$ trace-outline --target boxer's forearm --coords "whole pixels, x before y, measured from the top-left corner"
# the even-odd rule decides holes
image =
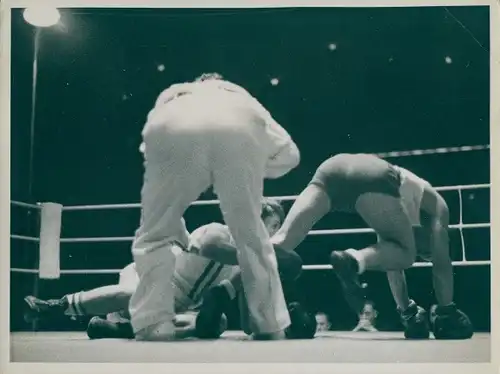
[[[454,285],[453,272],[453,267],[449,253],[449,240],[447,228],[436,224],[432,231],[431,237],[432,253],[433,267],[432,269],[434,290],[438,305],[442,306],[449,305],[453,300]]]

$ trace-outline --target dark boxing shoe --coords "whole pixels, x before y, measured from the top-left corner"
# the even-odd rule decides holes
[[[406,339],[428,339],[430,335],[430,329],[429,325],[427,312],[422,308],[416,304],[412,299],[409,306],[404,312],[398,308],[398,311],[400,315],[401,322],[404,327],[404,335]]]
[[[218,339],[224,330],[221,326],[224,319],[224,314],[228,307],[231,301],[229,295],[223,286],[216,286],[212,288],[205,294],[196,319],[195,336],[200,339]]]
[[[357,261],[351,255],[344,251],[332,251],[330,258],[331,264],[341,284],[347,302],[353,311],[358,315],[360,315],[364,307],[366,300],[365,289],[361,284],[359,278]]]
[[[458,309],[453,302],[451,305],[442,307],[437,306],[433,306],[431,316],[431,325],[433,333],[436,339],[451,340],[456,340],[469,339],[473,336],[474,332],[473,326],[469,318],[465,313]]]
[[[58,299],[43,300],[30,295],[24,298],[24,320],[29,323],[42,318],[47,318],[64,315],[65,310],[67,309],[68,305],[66,298]]]
[[[134,333],[131,324],[127,322],[112,322],[106,319],[98,317],[93,317],[89,322],[87,329],[87,334],[90,339],[134,339]]]

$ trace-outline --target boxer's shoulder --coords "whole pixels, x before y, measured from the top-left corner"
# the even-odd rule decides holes
[[[230,235],[230,231],[227,225],[222,224],[217,222],[214,222],[204,225],[204,226],[207,231],[215,233],[219,233],[221,235]]]
[[[220,223],[214,222],[202,226],[195,230],[191,235],[191,242],[197,242],[199,247],[206,245],[216,245],[220,243],[226,243],[231,242],[232,238],[228,227]]]

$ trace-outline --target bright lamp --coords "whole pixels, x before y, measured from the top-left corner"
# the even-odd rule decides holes
[[[34,26],[39,27],[48,27],[53,26],[59,22],[60,18],[60,14],[57,8],[54,8],[42,6],[36,6],[34,7],[26,8],[23,13],[25,21]]]

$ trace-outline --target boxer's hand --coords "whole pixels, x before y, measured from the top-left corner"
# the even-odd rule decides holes
[[[174,321],[173,321],[176,328],[193,328],[194,330],[196,323],[196,313],[185,313],[181,314],[177,314],[174,318]]]

